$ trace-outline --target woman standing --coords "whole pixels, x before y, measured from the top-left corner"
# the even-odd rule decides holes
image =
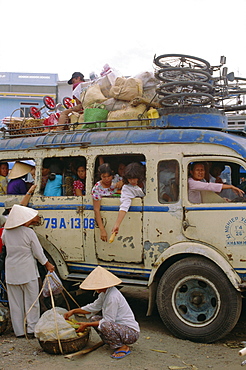
[[[119,278],[107,270],[99,266],[97,266],[88,276],[80,286],[81,289],[90,290],[95,290],[99,295],[97,299],[92,303],[80,308],[74,309],[64,314],[64,318],[68,320],[71,315],[76,314],[84,314],[91,317],[90,322],[81,322],[79,328],[75,331],[79,332],[83,332],[86,327],[94,327],[104,342],[109,344],[110,348],[116,351],[110,356],[115,359],[120,359],[131,353],[129,345],[134,343],[138,340],[140,329],[132,311],[123,295],[121,293],[115,286],[122,282]],[[100,311],[103,315],[97,315]]]
[[[11,318],[12,324],[16,337],[24,337],[24,319],[27,312],[38,297],[39,292],[37,260],[51,272],[54,271],[54,266],[49,262],[44,254],[42,247],[34,231],[29,226],[39,221],[38,212],[30,208],[14,204],[5,223],[2,240],[6,247],[7,253],[5,263],[6,280]],[[39,302],[37,300],[30,311],[27,316],[27,332],[30,338],[34,336],[34,328],[40,316]]]

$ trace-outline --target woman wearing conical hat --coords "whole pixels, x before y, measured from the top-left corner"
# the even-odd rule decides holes
[[[39,292],[37,260],[51,272],[54,271],[54,267],[47,259],[44,253],[41,245],[34,231],[29,226],[37,222],[39,217],[36,210],[20,205],[14,204],[5,223],[2,238],[3,243],[5,244],[7,253],[5,263],[5,272],[11,319],[14,332],[17,337],[24,337],[24,322],[25,314],[29,309],[33,305],[27,316],[27,332],[31,338],[34,332],[34,328],[40,316],[39,301],[33,304],[38,296]]]
[[[70,316],[74,314],[84,314],[91,318],[89,322],[81,322],[77,332],[83,332],[86,327],[94,327],[104,342],[109,344],[110,348],[116,351],[110,356],[115,359],[120,359],[131,353],[129,345],[135,343],[139,337],[140,329],[132,311],[123,295],[121,293],[115,286],[123,282],[113,274],[102,267],[98,266],[88,276],[80,286],[80,288],[87,290],[95,290],[99,295],[97,299],[92,303],[77,309],[74,309],[64,314],[65,319],[69,319]],[[96,315],[100,312],[102,312],[102,316]]]
[[[13,167],[8,177],[9,181],[10,180],[7,186],[7,194],[10,195],[10,194],[15,195],[22,195],[26,194],[27,190],[27,186],[24,180],[23,181],[23,177],[29,173],[34,167],[25,163],[20,162],[16,162]]]

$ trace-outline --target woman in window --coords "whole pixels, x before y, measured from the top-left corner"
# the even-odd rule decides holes
[[[203,163],[201,162],[194,162],[191,166],[190,171],[191,177],[189,177],[188,182],[188,188],[189,186],[188,195],[189,201],[192,203],[200,203],[202,202],[201,193],[202,190],[217,192],[215,193],[219,193],[224,189],[232,189],[236,194],[237,195],[243,197],[244,193],[244,191],[232,185],[220,183],[207,183],[204,178],[205,176],[205,167]]]
[[[105,164],[100,165],[98,169],[98,174],[99,172],[100,179],[94,186],[92,190],[93,205],[94,209],[95,217],[97,223],[100,230],[100,237],[102,241],[107,241],[107,233],[104,227],[101,216],[100,211],[101,201],[102,197],[104,197],[111,196],[117,192],[118,188],[112,183],[113,177],[113,172],[110,167],[108,163],[103,163]]]
[[[85,184],[86,174],[86,170],[85,166],[81,165],[79,165],[76,170],[77,176],[77,181],[76,179],[73,183],[73,195],[78,196],[86,195],[85,194]]]

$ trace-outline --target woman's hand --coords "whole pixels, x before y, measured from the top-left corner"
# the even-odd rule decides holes
[[[115,233],[117,235],[119,231],[119,226],[115,225],[112,230],[111,232],[112,234]]]
[[[49,272],[53,272],[55,270],[55,266],[53,265],[48,261],[47,261],[45,265],[45,266]]]
[[[73,310],[71,310],[65,313],[64,314],[64,319],[66,320],[70,319],[68,318],[73,315]]]
[[[115,184],[115,187],[120,190],[121,189],[123,185],[123,181],[121,180],[119,181]]]
[[[101,229],[100,230],[100,236],[101,240],[107,242],[107,233],[105,229],[105,228]]]
[[[38,185],[32,185],[28,191],[28,193],[32,195],[34,192],[37,186]]]
[[[79,324],[79,328],[75,331],[78,333],[79,332],[84,332],[85,328],[86,329],[88,325],[88,323],[84,322],[80,322]]]
[[[243,197],[245,193],[243,190],[238,188],[234,186],[232,186],[232,190],[238,195],[241,197]]]

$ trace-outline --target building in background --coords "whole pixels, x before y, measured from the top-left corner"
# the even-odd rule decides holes
[[[72,89],[70,85],[67,84],[67,81],[58,81],[58,74],[38,73],[29,73],[7,72],[0,72],[0,121],[5,117],[13,116],[18,117],[23,117],[21,116],[29,117],[29,109],[31,105],[39,109],[43,106],[43,97],[48,95],[53,98],[57,102],[62,102],[63,97],[67,96],[71,97],[72,93]]]

